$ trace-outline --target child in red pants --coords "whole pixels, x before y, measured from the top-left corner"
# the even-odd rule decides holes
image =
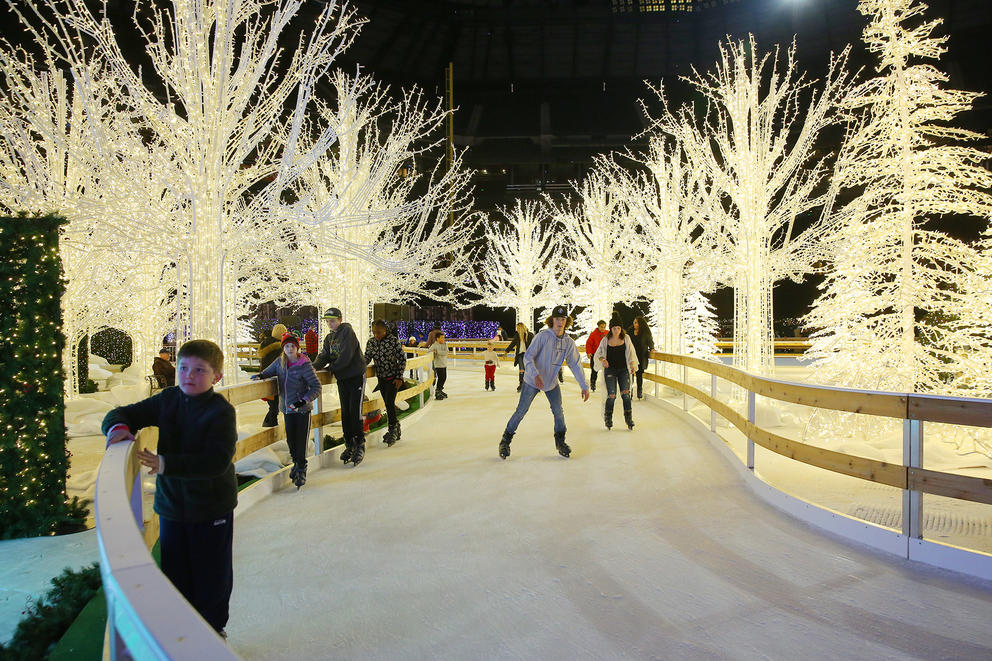
[[[487,343],[487,348],[483,355],[485,375],[485,389],[495,391],[495,384],[494,380],[496,368],[499,364],[499,359],[494,349],[494,341],[490,339]]]

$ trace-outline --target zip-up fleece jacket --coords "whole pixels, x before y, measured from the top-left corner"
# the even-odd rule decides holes
[[[381,341],[372,336],[368,341],[365,356],[366,363],[375,363],[377,377],[380,381],[392,379],[402,378],[406,363],[406,356],[402,346],[396,336],[386,334]]]
[[[163,518],[186,523],[209,521],[230,513],[237,506],[237,485],[233,462],[237,433],[234,407],[223,397],[212,389],[193,397],[185,395],[179,387],[170,387],[153,396],[133,404],[116,408],[107,413],[102,424],[103,434],[117,424],[125,424],[133,434],[145,427],[157,426],[160,430],[156,453],[163,458],[164,472],[157,475],[153,510]]]
[[[432,363],[434,368],[447,368],[447,361],[449,352],[449,348],[447,343],[434,342],[427,351],[433,353]]]
[[[524,354],[523,361],[525,369],[524,382],[536,388],[535,377],[540,374],[544,383],[544,392],[558,387],[557,374],[562,365],[563,361],[567,362],[582,390],[588,389],[581,363],[580,356],[574,340],[564,333],[559,338],[551,328],[545,328],[536,334]]]
[[[313,366],[315,370],[327,368],[338,380],[342,380],[365,374],[366,364],[358,339],[349,323],[341,323],[336,331],[330,332],[325,336],[321,352],[313,362]]]
[[[320,395],[321,386],[311,362],[305,354],[300,354],[297,360],[293,362],[287,362],[285,367],[281,358],[272,362],[268,367],[258,375],[262,378],[277,377],[280,396],[279,401],[280,410],[285,414],[296,413],[309,413],[312,409],[312,401]],[[302,399],[306,401],[306,405],[293,411],[288,410],[291,404]]]

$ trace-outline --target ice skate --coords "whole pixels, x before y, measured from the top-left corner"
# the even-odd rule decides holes
[[[565,441],[565,432],[555,434],[555,442],[558,453],[565,458],[569,458],[571,449]]]
[[[351,461],[352,451],[351,443],[350,439],[345,439],[344,442],[345,448],[340,455],[340,459],[345,465]]]
[[[504,433],[499,444],[499,456],[505,460],[510,454],[510,445],[513,435],[512,433],[504,432]]]
[[[632,409],[624,409],[624,416],[625,422],[629,430],[632,430],[634,427],[634,422],[632,416]]]
[[[293,481],[298,491],[306,482],[306,467],[298,465],[294,466],[295,473],[295,477],[293,477]]]
[[[399,439],[399,424],[389,427],[387,431],[384,435],[383,440],[386,443],[387,447],[390,447],[396,443]]]
[[[352,464],[356,466],[364,460],[365,448],[365,443],[364,438],[355,440],[353,450],[351,457]]]
[[[490,387],[492,391],[495,391],[495,382],[496,381],[492,380],[490,382]]]
[[[613,412],[614,408],[612,399],[608,399],[605,405],[604,410],[604,422],[607,430],[610,430],[612,428],[613,420]]]

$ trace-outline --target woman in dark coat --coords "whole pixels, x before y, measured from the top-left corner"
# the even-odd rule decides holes
[[[629,334],[634,347],[638,362],[638,369],[636,373],[636,387],[638,399],[643,399],[642,385],[643,383],[643,374],[648,365],[650,351],[652,351],[654,347],[651,331],[645,318],[640,315],[634,318],[632,328]]]
[[[511,344],[507,347],[506,354],[514,350],[514,357],[513,364],[519,368],[519,381],[517,391],[520,391],[523,383],[524,371],[523,355],[533,339],[533,334],[527,328],[523,322],[517,324],[516,328],[517,332]]]

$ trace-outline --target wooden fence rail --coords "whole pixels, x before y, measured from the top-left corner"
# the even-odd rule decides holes
[[[748,392],[750,416],[746,417],[715,397],[715,378],[712,393],[708,394],[688,384],[687,372],[683,371],[683,381],[645,372],[644,378],[680,391],[706,405],[743,433],[748,440],[749,468],[753,469],[753,443],[785,457],[829,471],[918,493],[926,493],[992,505],[992,480],[924,469],[916,461],[901,465],[837,452],[780,436],[758,426],[754,422],[754,397],[759,396],[811,407],[901,419],[907,428],[906,439],[911,438],[910,423],[915,423],[915,436],[922,437],[922,423],[929,422],[973,426],[992,427],[992,400],[901,393],[877,392],[795,383],[756,376],[717,362],[676,354],[650,352],[654,361],[694,369],[738,385]],[[919,537],[919,526],[904,525],[904,532]],[[922,517],[921,512],[904,513],[904,519]],[[910,448],[905,448],[904,456],[911,456]]]

